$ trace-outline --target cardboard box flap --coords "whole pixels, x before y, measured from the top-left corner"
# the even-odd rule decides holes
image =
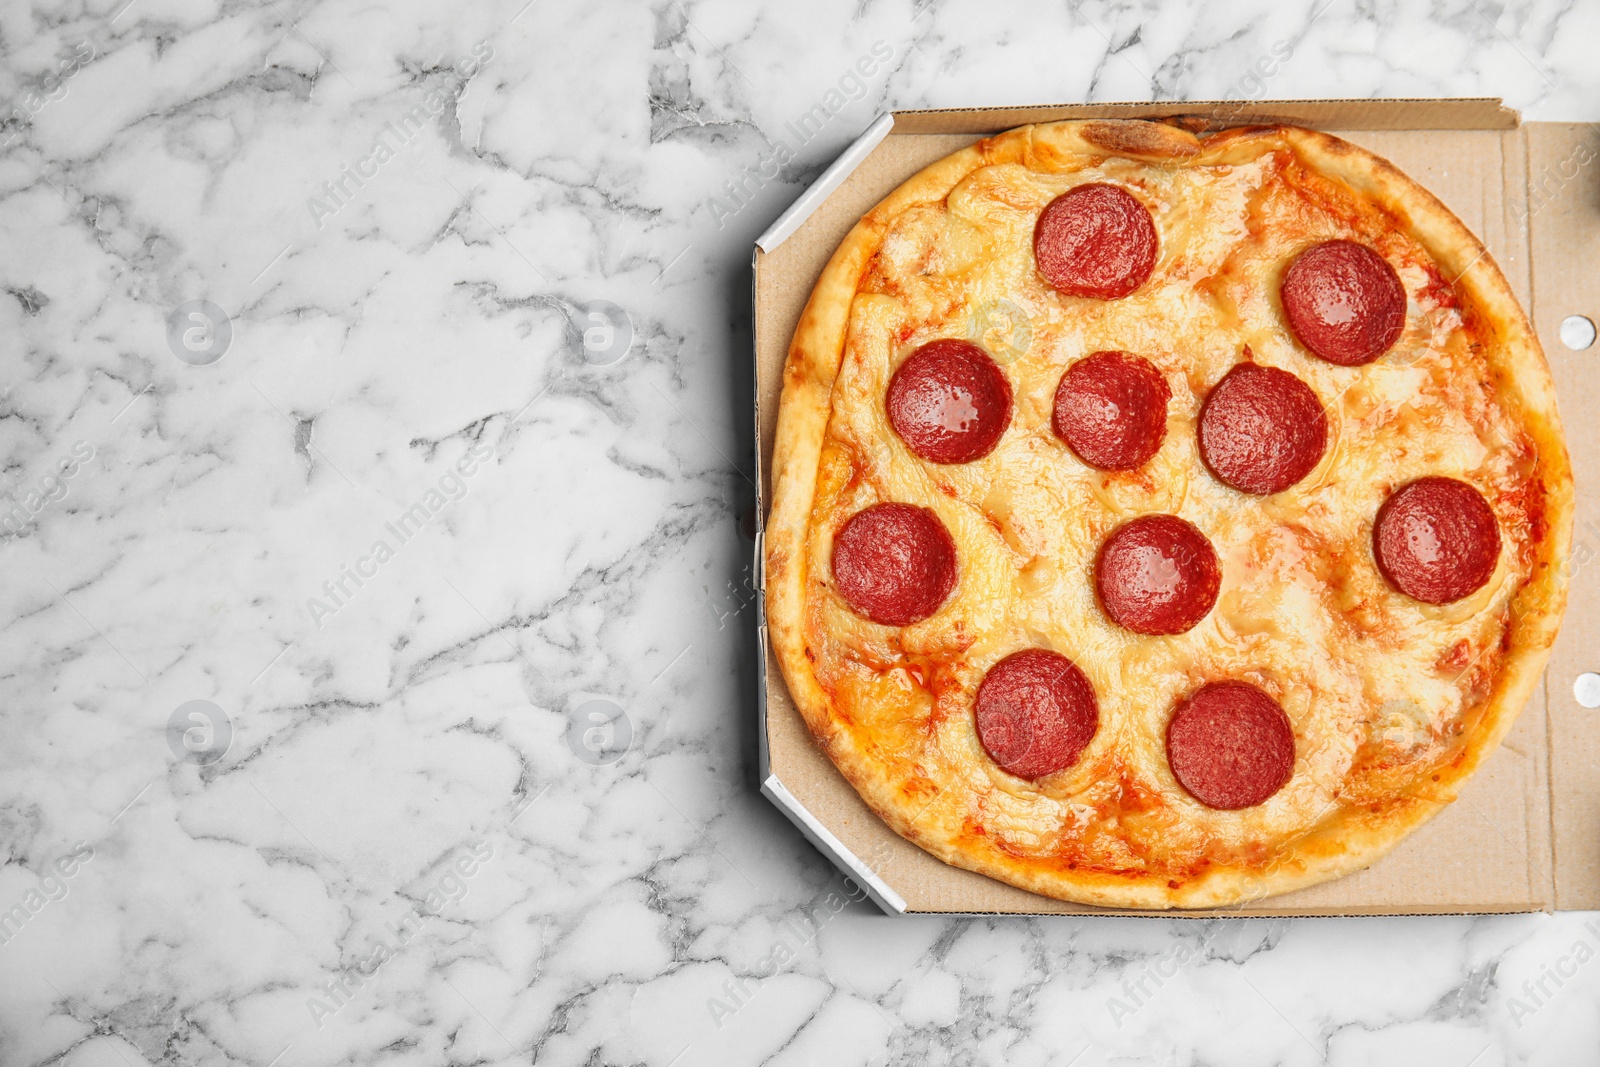
[[[810,215],[859,165],[888,134],[895,124],[895,117],[891,114],[883,114],[868,127],[824,172],[755,242],[760,250],[771,252],[801,225]]]
[[[1141,103],[1075,104],[1022,107],[997,107],[896,112],[895,132],[910,134],[992,134],[1030,123],[1097,118],[1192,119],[1205,128],[1251,124],[1294,124],[1322,130],[1509,130],[1519,126],[1519,112],[1504,106],[1499,98],[1462,98],[1454,99],[1334,99],[1287,101],[1170,101]]]
[[[1581,707],[1573,690],[1579,675],[1600,670],[1600,444],[1587,421],[1600,407],[1600,343],[1580,351],[1569,350],[1561,339],[1561,324],[1572,315],[1600,323],[1600,271],[1595,268],[1600,242],[1600,130],[1591,124],[1528,124],[1525,214],[1529,225],[1534,295],[1529,311],[1549,361],[1563,413],[1576,490],[1576,512],[1569,568],[1568,607],[1546,674],[1549,703],[1549,782],[1556,907],[1563,910],[1600,910],[1600,710]]]

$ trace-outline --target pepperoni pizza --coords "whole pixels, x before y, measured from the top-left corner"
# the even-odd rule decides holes
[[[1570,534],[1572,485],[1548,370],[1523,312],[1484,247],[1440,202],[1383,160],[1327,134],[1279,126],[1199,135],[1145,122],[1071,122],[1021,128],[980,142],[917,174],[861,219],[828,263],[800,320],[785,367],[766,546],[769,633],[788,685],[815,738],[871,807],[896,831],[943,860],[1046,895],[1091,904],[1143,908],[1216,906],[1304,887],[1368,865],[1442,807],[1502,738],[1537,681],[1565,604],[1560,569]],[[981,329],[997,307],[1026,327],[1023,352]]]

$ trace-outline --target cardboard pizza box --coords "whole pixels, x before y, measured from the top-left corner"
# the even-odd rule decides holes
[[[862,214],[920,168],[985,136],[1028,123],[1091,118],[1182,119],[1195,130],[1264,123],[1291,123],[1333,132],[1390,160],[1441,199],[1485,242],[1529,313],[1552,368],[1571,453],[1577,495],[1569,607],[1544,678],[1501,747],[1464,786],[1457,801],[1367,869],[1334,881],[1236,908],[1139,914],[1264,916],[1515,912],[1600,909],[1600,713],[1579,702],[1600,703],[1600,668],[1600,442],[1585,420],[1600,407],[1600,342],[1578,351],[1563,343],[1594,336],[1581,319],[1600,321],[1600,205],[1600,125],[1526,122],[1496,99],[1142,103],[908,111],[881,116],[757,242],[753,262],[756,439],[759,447],[758,514],[764,520],[783,365],[796,321],[828,257]],[[758,605],[759,758],[762,792],[888,913],[1113,913],[1049,899],[943,863],[895,834],[874,815],[813,742],[768,647],[763,598]],[[754,573],[763,576],[763,539],[758,532]]]

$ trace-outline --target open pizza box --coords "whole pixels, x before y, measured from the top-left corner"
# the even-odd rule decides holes
[[[1600,322],[1600,164],[1600,126],[1526,122],[1495,99],[1450,100],[1352,100],[1109,104],[898,112],[880,117],[757,242],[753,260],[756,438],[759,450],[758,516],[770,505],[768,480],[785,356],[799,314],[830,254],[862,214],[920,168],[982,137],[1028,123],[1087,118],[1183,119],[1191,129],[1287,122],[1332,132],[1387,158],[1442,199],[1485,243],[1531,316],[1553,371],[1572,460],[1577,495],[1569,607],[1544,678],[1502,746],[1465,785],[1457,801],[1366,870],[1321,885],[1227,909],[1142,914],[1258,916],[1471,913],[1600,909],[1600,711],[1582,707],[1576,693],[1600,700],[1600,678],[1577,679],[1600,668],[1600,567],[1584,565],[1600,557],[1600,441],[1586,420],[1600,407],[1600,343],[1575,351],[1564,343],[1594,336],[1576,316]],[[763,597],[758,613],[759,759],[763,793],[887,913],[1098,913],[1100,909],[1052,900],[943,863],[901,838],[875,816],[814,743],[789,694],[767,640]],[[762,538],[758,533],[754,573],[762,576]]]

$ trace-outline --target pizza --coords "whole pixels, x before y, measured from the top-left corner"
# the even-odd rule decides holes
[[[1162,123],[1090,121],[1028,126],[982,140],[914,175],[861,219],[829,260],[800,318],[785,365],[765,537],[767,628],[785,680],[815,740],[873,810],[896,832],[946,862],[1069,902],[1138,909],[1222,906],[1304,887],[1367,866],[1444,806],[1502,739],[1538,680],[1563,611],[1573,486],[1548,368],[1525,314],[1484,246],[1433,196],[1382,159],[1328,134],[1282,125],[1197,134]]]

